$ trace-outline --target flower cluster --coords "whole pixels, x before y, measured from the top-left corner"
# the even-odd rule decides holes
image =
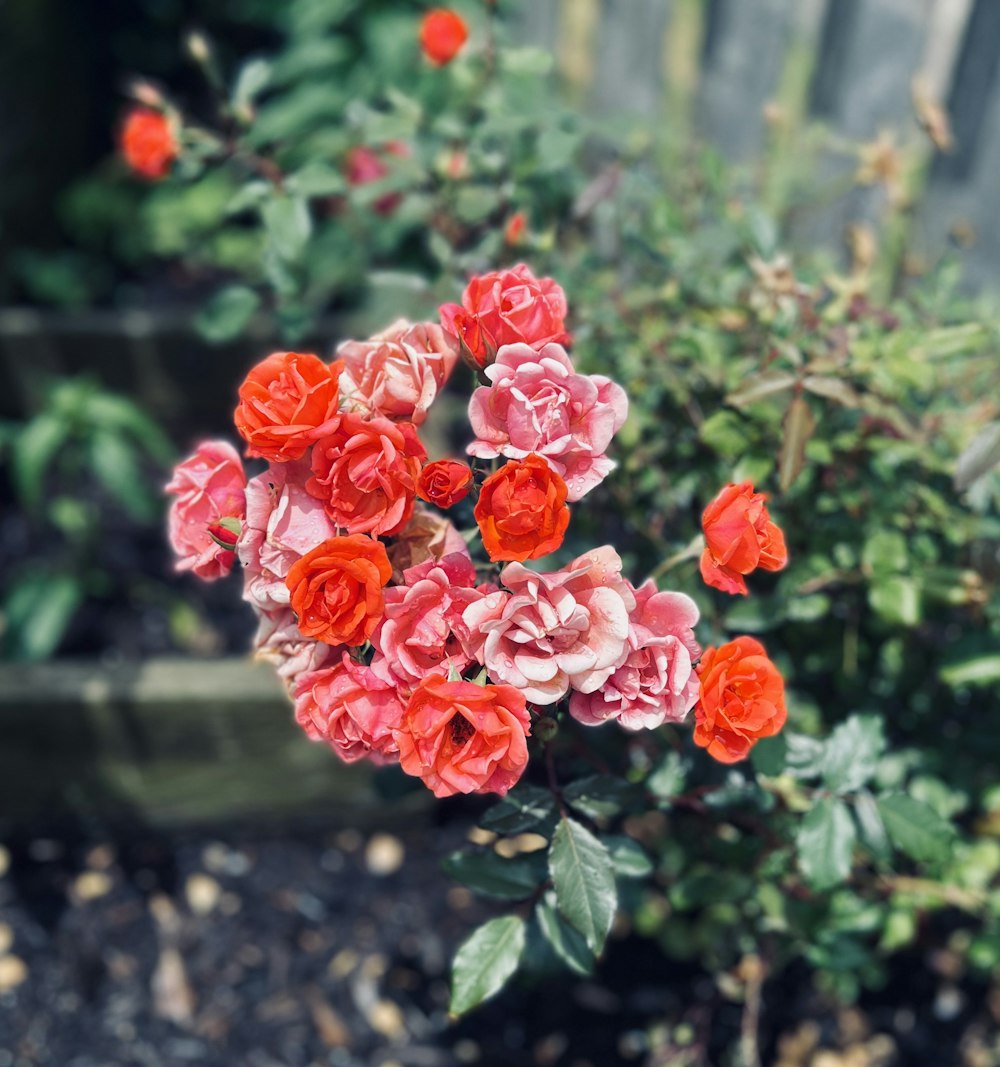
[[[745,637],[702,653],[694,633],[700,612],[690,596],[630,582],[613,545],[594,548],[562,565],[525,565],[561,549],[575,505],[615,469],[606,451],[628,415],[624,389],[606,377],[578,372],[567,349],[566,298],[558,284],[521,266],[471,279],[460,304],[442,306],[439,324],[398,322],[371,339],[341,343],[331,363],[307,353],[275,352],[251,369],[240,387],[234,421],[247,455],[265,466],[250,478],[231,444],[208,441],[178,467],[171,482],[170,538],[184,568],[209,581],[242,564],[243,596],[258,616],[257,653],[274,663],[294,702],[296,722],[346,761],[397,763],[438,795],[507,791],[526,770],[533,722],[565,716],[590,727],[613,721],[630,732],[683,722],[695,708],[695,742],[724,763],[743,759],[754,742],[779,730],[785,718],[782,678],[758,642]],[[784,540],[752,485],[728,486],[705,511],[704,579],[729,592],[746,592],[745,576],[757,567],[775,570],[785,562]],[[469,401],[472,466],[451,456],[430,462],[418,430],[461,359],[480,380]],[[467,498],[488,562],[475,563],[464,536],[445,514]]]

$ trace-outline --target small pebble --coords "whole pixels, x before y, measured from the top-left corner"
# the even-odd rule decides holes
[[[79,902],[84,903],[98,899],[106,895],[111,891],[113,884],[111,877],[105,871],[92,870],[84,872],[77,876],[72,885],[72,894]]]
[[[6,993],[16,988],[24,982],[28,975],[28,968],[24,961],[13,955],[6,955],[0,958],[0,994]]]
[[[471,892],[464,887],[456,886],[448,889],[446,895],[446,899],[449,906],[456,910],[463,910],[468,908],[473,904],[474,898]]]
[[[484,829],[480,827],[474,827],[468,832],[467,839],[472,843],[478,845],[490,845],[498,838],[495,832]]]
[[[524,833],[515,836],[498,840],[494,846],[494,851],[499,855],[505,858],[512,858],[520,854],[534,852],[548,846],[548,840],[541,835],[532,833]]]
[[[218,905],[223,892],[219,883],[209,875],[200,872],[191,874],[187,879],[185,885],[185,896],[189,907],[194,914],[200,916],[208,916]]]
[[[405,850],[401,840],[391,835],[383,833],[376,833],[370,840],[365,850],[365,863],[370,873],[379,877],[391,875],[400,869],[405,859]]]

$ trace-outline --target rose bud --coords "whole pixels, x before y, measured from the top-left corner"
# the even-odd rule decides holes
[[[426,465],[421,472],[418,482],[417,496],[445,510],[449,508],[467,496],[472,488],[473,476],[471,469],[466,464],[452,460],[439,460]]]

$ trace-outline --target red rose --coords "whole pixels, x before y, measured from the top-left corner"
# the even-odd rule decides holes
[[[751,637],[742,636],[719,647],[706,649],[697,667],[701,688],[700,700],[695,707],[694,741],[720,762],[731,763],[744,759],[758,740],[779,733],[786,720],[783,679],[761,644]]]
[[[144,107],[135,107],[126,116],[120,135],[120,149],[127,164],[138,175],[149,180],[156,180],[165,176],[180,152],[171,122],[162,112]]]
[[[452,460],[439,460],[426,465],[421,472],[416,493],[419,497],[443,509],[448,509],[467,496],[472,486],[473,475],[471,469],[464,463]]]
[[[700,565],[703,580],[709,585],[729,593],[748,594],[744,576],[759,568],[771,571],[781,570],[787,564],[787,552],[782,531],[771,519],[766,506],[766,495],[755,492],[751,482],[727,485],[704,511],[702,521],[706,544]]]
[[[422,20],[420,30],[420,43],[424,54],[433,65],[442,66],[451,62],[468,39],[468,29],[464,20],[455,11],[440,8],[429,11]]]

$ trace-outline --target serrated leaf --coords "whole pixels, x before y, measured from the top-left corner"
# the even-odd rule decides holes
[[[549,836],[555,826],[557,815],[555,802],[551,792],[528,783],[522,783],[512,790],[499,802],[485,812],[479,821],[480,827],[501,834],[514,834],[531,831]]]
[[[886,862],[891,858],[892,848],[874,797],[866,790],[861,790],[854,799],[854,813],[857,824],[861,844],[879,861]]]
[[[69,425],[53,413],[43,412],[30,420],[14,441],[12,449],[12,471],[18,494],[26,510],[33,510],[42,498],[47,470],[70,432]]]
[[[628,878],[643,878],[651,874],[654,868],[653,862],[638,842],[626,835],[606,835],[602,839],[609,853],[616,876]]]
[[[592,974],[595,958],[582,935],[562,919],[556,908],[553,895],[550,894],[536,906],[536,916],[540,930],[558,958],[564,962],[571,971],[584,976]]]
[[[548,874],[544,851],[507,859],[493,852],[471,852],[459,850],[447,857],[441,865],[448,875],[479,894],[499,899],[522,900],[531,896],[545,881]]]
[[[258,294],[247,286],[231,285],[220,290],[198,314],[195,319],[195,326],[201,336],[212,343],[221,343],[232,340],[241,335],[250,322],[260,303]]]
[[[825,749],[824,742],[810,736],[787,731],[783,734],[786,746],[784,771],[797,778],[806,779],[818,776],[822,772]]]
[[[788,373],[775,371],[765,371],[759,374],[755,375],[738,389],[726,396],[725,403],[734,407],[741,408],[749,405],[767,396],[792,388],[797,380],[796,376]]]
[[[855,715],[836,727],[825,743],[822,764],[822,776],[826,785],[835,792],[842,793],[854,791],[867,783],[874,773],[879,759],[885,748],[885,742],[882,719],[872,715]]]
[[[596,956],[601,952],[612,923],[617,906],[617,890],[610,855],[602,842],[576,821],[564,817],[557,828],[549,852],[549,868],[560,913],[582,934],[588,946]]]
[[[915,860],[927,862],[945,861],[950,853],[954,831],[952,826],[927,804],[903,793],[895,793],[877,798],[877,808],[890,839],[897,848]]]
[[[623,779],[604,775],[593,775],[575,781],[566,786],[563,792],[563,799],[568,805],[592,819],[611,817],[620,813],[635,795],[635,788]]]
[[[800,869],[812,887],[820,891],[828,889],[846,880],[850,873],[856,834],[854,823],[844,802],[832,797],[822,797],[805,816],[797,834],[796,842]]]
[[[783,422],[783,438],[778,457],[779,486],[783,492],[787,491],[798,477],[804,467],[806,446],[815,428],[815,420],[809,405],[803,396],[797,395],[791,402],[786,412]]]
[[[1000,463],[1000,420],[989,424],[979,431],[958,459],[954,479],[956,490],[963,491],[979,478],[990,471]]]
[[[647,789],[656,796],[662,799],[668,799],[681,793],[684,787],[687,770],[685,762],[677,752],[671,751],[666,755],[661,763],[648,777],[645,784]]]
[[[511,915],[493,919],[479,927],[465,940],[456,953],[452,968],[452,985],[449,1012],[456,1016],[464,1014],[498,992],[517,969],[525,943],[525,925],[520,917]]]

